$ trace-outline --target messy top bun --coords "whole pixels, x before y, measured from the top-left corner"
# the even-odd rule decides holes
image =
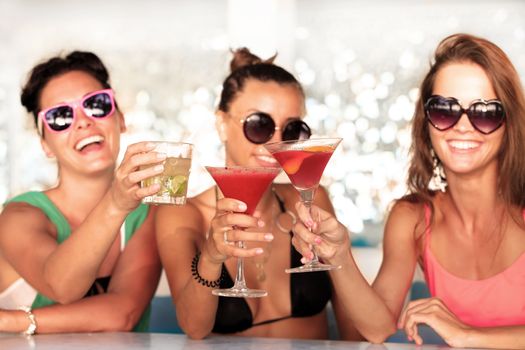
[[[230,67],[231,73],[238,69],[246,66],[265,63],[268,64],[272,64],[275,59],[277,55],[276,54],[268,59],[263,60],[249,51],[249,49],[245,47],[235,50],[231,50],[233,57],[230,63]]]
[[[272,81],[282,85],[290,84],[296,86],[302,95],[304,95],[301,85],[293,75],[281,67],[273,64],[276,55],[264,60],[253,54],[246,48],[240,48],[236,50],[232,50],[233,58],[230,63],[231,74],[224,81],[218,109],[225,112],[228,112],[230,104],[236,96],[243,88],[247,80],[252,79],[264,82]]]

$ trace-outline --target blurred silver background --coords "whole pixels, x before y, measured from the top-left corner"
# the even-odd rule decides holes
[[[0,0],[0,200],[29,189],[40,189],[53,185],[57,167],[43,154],[30,116],[25,113],[19,102],[20,87],[34,64],[52,55],[77,49],[94,51],[104,60],[110,70],[120,107],[125,112],[128,128],[123,147],[131,142],[157,139],[189,141],[195,144],[196,150],[190,183],[190,194],[197,194],[213,183],[201,166],[222,164],[222,149],[214,128],[214,112],[222,81],[228,73],[229,49],[246,46],[265,59],[278,51],[277,63],[293,72],[304,85],[307,96],[308,121],[317,136],[339,136],[345,139],[326,168],[323,184],[328,187],[339,218],[353,233],[354,241],[374,245],[380,241],[385,214],[392,200],[404,194],[408,147],[410,143],[409,126],[420,81],[428,68],[434,48],[443,37],[456,32],[465,32],[489,38],[507,52],[524,81],[525,71],[525,2],[520,0],[198,0],[113,0],[70,1],[62,0]]]

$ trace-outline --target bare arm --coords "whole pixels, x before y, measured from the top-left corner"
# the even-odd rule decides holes
[[[148,218],[132,237],[118,261],[107,293],[82,299],[67,305],[58,304],[33,310],[37,323],[37,333],[43,333],[115,331],[129,331],[136,325],[151,299],[156,289],[161,269],[157,251],[153,229],[153,215],[150,214]],[[21,332],[27,329],[29,321],[25,313],[21,311],[0,311],[0,331],[13,332]]]
[[[60,303],[68,303],[82,298],[97,276],[99,268],[113,243],[126,216],[139,204],[142,197],[154,193],[158,190],[158,184],[142,189],[138,186],[141,180],[162,171],[153,167],[143,170],[138,170],[139,165],[159,162],[155,152],[143,153],[151,149],[145,142],[129,146],[122,164],[118,169],[114,183],[103,198],[86,218],[75,230],[67,240],[58,246],[53,235],[55,229],[49,220],[39,209],[23,203],[10,203],[0,216],[0,247],[6,259],[22,277],[43,294]]]
[[[515,326],[491,328],[480,328],[470,331],[467,336],[467,341],[464,346],[473,348],[482,347],[500,349],[525,349],[525,325],[518,325],[520,326]]]
[[[416,262],[416,252],[413,234],[417,218],[414,214],[413,206],[403,203],[398,203],[394,208],[386,225],[384,243],[384,259],[378,275],[372,288],[368,283],[359,270],[350,251],[348,234],[346,228],[331,215],[314,207],[313,215],[320,215],[321,223],[313,228],[314,232],[321,235],[321,241],[316,234],[310,233],[304,224],[297,224],[294,230],[294,244],[304,256],[308,256],[309,252],[308,244],[315,245],[320,257],[332,264],[343,266],[338,270],[332,270],[330,273],[335,292],[334,299],[334,305],[338,321],[351,325],[340,327],[342,337],[346,339],[355,339],[355,329],[370,342],[377,343],[383,342],[387,337],[395,332],[397,318],[401,310],[405,296],[411,282]],[[298,210],[303,221],[307,222],[308,218],[300,204]],[[319,214],[314,212],[319,210]]]
[[[219,213],[212,221],[207,240],[204,233],[205,227],[204,218],[198,209],[192,205],[187,205],[183,207],[163,207],[158,211],[156,220],[157,242],[162,262],[165,269],[173,301],[176,307],[178,322],[187,335],[192,338],[201,339],[210,333],[214,325],[218,301],[218,297],[211,294],[212,289],[197,282],[193,277],[191,271],[191,262],[199,249],[201,254],[198,266],[198,271],[201,277],[209,281],[215,281],[220,277],[223,263],[226,259],[232,256],[240,256],[247,257],[262,253],[256,249],[240,249],[223,241],[223,233],[226,229],[230,230],[233,225],[241,227],[249,227],[257,225],[257,219],[247,215],[231,213],[227,215],[227,211],[239,211],[238,202],[232,199],[220,199],[217,204]],[[253,233],[234,230],[228,232],[228,239],[233,242],[240,239],[247,240],[264,240],[262,233]]]

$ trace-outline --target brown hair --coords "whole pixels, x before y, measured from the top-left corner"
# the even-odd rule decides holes
[[[271,81],[283,85],[290,84],[296,87],[300,93],[304,96],[303,90],[300,84],[294,76],[283,68],[274,64],[275,55],[265,61],[253,54],[246,48],[242,48],[232,51],[234,57],[230,63],[230,68],[231,72],[225,80],[224,80],[218,108],[221,111],[228,112],[231,103],[235,98],[238,93],[242,91],[247,80],[252,79],[264,82]]]
[[[485,39],[466,34],[454,34],[442,40],[435,51],[434,60],[420,87],[420,96],[417,102],[412,127],[412,144],[410,149],[411,157],[407,182],[410,195],[406,198],[414,200],[414,196],[429,203],[431,198],[435,193],[427,188],[433,172],[429,126],[424,113],[424,103],[431,96],[436,76],[439,70],[448,64],[462,62],[469,62],[479,65],[486,73],[493,87],[498,98],[503,104],[506,115],[505,123],[506,127],[501,148],[498,155],[499,167],[499,177],[498,188],[506,203],[521,208],[525,208],[525,159],[522,154],[525,149],[525,100],[519,77],[514,67],[505,53],[496,45]]]

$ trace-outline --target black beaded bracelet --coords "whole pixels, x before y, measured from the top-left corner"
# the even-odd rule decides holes
[[[210,288],[216,288],[220,286],[220,282],[222,281],[224,273],[224,269],[221,270],[221,275],[218,279],[214,281],[210,281],[205,279],[201,277],[198,271],[198,264],[200,256],[200,252],[197,252],[193,259],[192,260],[191,268],[192,274],[195,280],[200,284]]]

